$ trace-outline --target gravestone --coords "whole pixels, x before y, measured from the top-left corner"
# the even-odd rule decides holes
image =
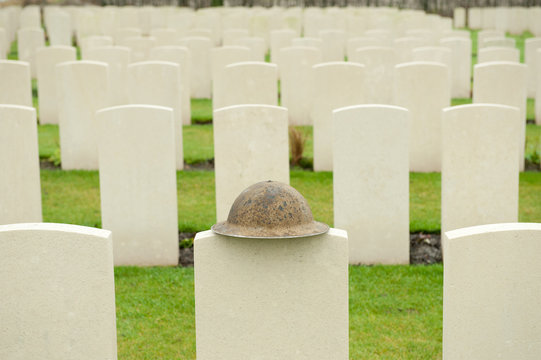
[[[482,48],[478,50],[478,63],[484,63],[498,61],[504,61],[520,63],[520,52],[518,49],[509,47],[492,47],[488,47]]]
[[[32,92],[30,72],[30,65],[26,62],[11,60],[0,60],[0,82],[0,104],[5,104],[18,105],[32,107]]]
[[[265,57],[267,50],[267,46],[264,38],[260,37],[247,37],[245,38],[241,38],[234,40],[234,46],[241,46],[250,48],[252,52],[252,57],[257,61],[265,61]]]
[[[176,63],[161,61],[137,62],[129,65],[127,71],[127,84],[129,100],[131,104],[144,104],[161,106],[171,108],[173,112],[174,123],[173,123],[175,147],[176,167],[177,170],[182,170],[184,165],[182,128],[183,122],[181,108],[181,91],[180,66]]]
[[[96,111],[107,106],[108,82],[108,65],[102,62],[88,61],[74,61],[57,64],[55,73],[58,104],[58,112],[62,170],[98,170],[98,158],[95,119]]]
[[[293,46],[314,47],[318,48],[318,49],[322,50],[322,43],[323,43],[322,39],[313,37],[304,37],[302,38],[296,38],[292,39],[291,44]]]
[[[174,115],[170,108],[146,105],[129,105],[103,109],[97,112],[97,130],[99,142],[100,186],[101,207],[103,228],[110,230],[115,234],[113,244],[115,265],[158,266],[177,265],[179,253],[178,238],[177,196],[175,162]]]
[[[502,47],[508,47],[515,48],[516,44],[515,45],[515,40],[511,38],[501,37],[487,37],[489,38],[484,38],[482,42],[478,42],[479,49],[480,48],[489,47],[493,46]]]
[[[412,61],[412,49],[416,48],[429,45],[425,39],[418,37],[401,37],[403,38],[398,38],[393,41],[396,57],[396,63],[398,64]]]
[[[249,37],[249,31],[245,29],[227,29],[223,30],[223,37],[222,42],[223,46],[230,46],[234,45],[236,40],[242,38]]]
[[[48,16],[50,20],[47,25],[47,33],[49,41],[51,46],[57,46],[61,45],[66,46],[72,46],[72,31],[73,33],[71,16],[68,13],[60,11],[56,11]]]
[[[291,46],[292,39],[298,37],[297,33],[295,31],[287,29],[280,30],[275,30],[270,32],[270,62],[273,63],[278,64],[280,70],[280,60],[279,58],[281,49]]]
[[[519,136],[521,128],[518,108],[500,105],[484,104],[473,104],[444,109],[442,127],[442,233],[463,227],[503,222],[518,222],[519,168],[518,162]]]
[[[152,29],[150,33],[151,37],[155,39],[155,47],[164,46],[172,46],[176,45],[176,44],[179,39],[179,35],[177,31],[173,29],[163,28],[156,29]]]
[[[441,171],[441,115],[442,109],[449,106],[451,102],[448,69],[444,64],[432,62],[410,62],[412,63],[398,64],[395,68],[394,104],[410,110],[409,151],[410,171],[419,172],[434,172]]]
[[[491,62],[489,63],[479,64],[474,67],[473,98],[473,103],[488,103],[506,105],[516,107],[520,109],[521,128],[520,133],[519,167],[520,171],[524,171],[525,162],[524,159],[524,154],[526,131],[526,117],[527,67],[523,64],[508,62]]]
[[[344,31],[336,30],[320,30],[319,33],[319,37],[322,41],[322,58],[323,62],[340,61],[344,61],[345,53],[345,46],[346,34]]]
[[[235,63],[250,61],[255,61],[252,50],[250,48],[241,46],[224,46],[211,49],[211,63],[213,83],[213,99],[217,91],[216,85],[224,81],[218,79],[223,75],[226,66]],[[213,103],[213,109],[217,108],[215,101]]]
[[[36,66],[39,112],[39,118],[40,124],[58,124],[58,105],[56,91],[55,71],[56,65],[63,62],[76,60],[76,48],[68,46],[51,46],[38,49],[36,53]]]
[[[462,28],[466,27],[466,9],[462,7],[455,7],[453,13],[453,26],[456,28]]]
[[[350,57],[348,61],[359,63],[365,66],[365,88],[370,89],[364,93],[364,103],[381,104],[393,104],[393,98],[394,67],[396,63],[396,58],[395,51],[389,47],[373,46],[369,47],[358,48]]]
[[[115,45],[122,45],[127,38],[134,37],[138,37],[142,36],[142,32],[141,29],[137,28],[130,28],[132,27],[124,28],[120,27],[115,30],[114,35],[114,39]]]
[[[155,38],[151,37],[140,37],[130,37],[123,40],[119,45],[125,46],[131,49],[131,63],[146,61],[150,59],[150,50],[156,46],[156,42]]]
[[[36,113],[34,108],[16,105],[0,105],[0,165],[3,170],[0,174],[0,224],[6,224],[26,222],[42,222],[42,216],[39,159]]]
[[[215,359],[279,359],[348,360],[348,311],[347,232],[337,229],[330,229],[321,235],[299,235],[295,238],[259,238],[248,235],[244,238],[222,235],[209,230],[197,234],[194,241],[196,337],[197,358],[202,360]],[[301,207],[306,218],[311,218],[309,206],[299,193],[292,189],[302,200],[295,201],[272,189],[253,199],[252,203],[265,202],[263,206],[255,206],[246,212],[263,214],[259,222],[271,222],[281,214],[263,207],[277,208],[276,202],[267,205],[275,195],[289,200],[279,205],[286,209],[292,208],[296,215]],[[249,194],[251,187],[241,194],[238,199]]]
[[[20,61],[24,61],[30,63],[30,69],[32,78],[36,78],[36,66],[35,55],[38,48],[45,47],[45,35],[43,29],[39,28],[26,28],[18,30],[17,35],[18,57]]]
[[[190,75],[191,98],[211,98],[212,84],[211,72],[210,51],[212,47],[212,43],[208,38],[200,37],[187,37],[179,40],[178,45],[187,47],[189,49],[191,58]]]
[[[265,105],[236,105],[215,110],[213,119],[214,129],[214,146],[217,220],[222,221],[226,219],[230,208],[238,194],[248,186],[254,183],[271,179],[285,183],[289,183],[288,119],[287,109],[281,107]]]
[[[380,46],[380,42],[377,38],[361,37],[355,37],[349,38],[346,42],[346,56],[348,57],[348,61],[353,61],[352,58],[356,50],[363,47],[371,47]]]
[[[525,63],[528,67],[528,90],[527,94],[528,98],[535,98],[536,94],[536,86],[537,72],[540,71],[537,64],[536,59],[536,51],[541,48],[541,38],[528,38],[530,39],[525,39],[524,46],[525,53],[524,57]]]
[[[332,171],[333,167],[332,139],[333,129],[332,111],[338,108],[354,105],[362,104],[364,101],[365,84],[365,70],[364,66],[359,64],[346,62],[331,62],[327,63],[323,63],[313,66],[314,80],[314,89],[311,113],[311,117],[313,125],[313,158],[314,171]]]
[[[281,77],[280,88],[281,104],[288,109],[289,121],[289,125],[311,125],[311,113],[312,99],[314,91],[314,83],[313,66],[322,62],[321,49],[310,47],[294,46],[281,49],[280,57],[280,67]]]
[[[188,48],[181,46],[161,46],[151,49],[150,55],[150,59],[154,61],[166,61],[175,63],[180,66],[181,96],[181,106],[182,120],[184,125],[191,125],[191,56],[190,51]]]
[[[217,109],[228,106],[246,104],[278,105],[277,66],[274,64],[252,61],[254,62],[243,62],[235,63],[225,66],[220,76],[216,79],[214,87],[215,91],[213,98],[214,108]],[[235,83],[234,88],[230,85]]]
[[[45,223],[26,223],[0,226],[0,295],[3,336],[0,351],[0,358],[5,359],[117,359],[115,297],[112,240],[110,231],[73,225]]]
[[[107,63],[109,67],[109,85],[107,99],[107,105],[110,106],[120,105],[129,103],[128,93],[126,92],[127,72],[127,67],[131,61],[131,49],[119,46],[110,46],[106,47],[95,48],[87,51],[86,60],[98,61]]]
[[[84,60],[91,60],[87,58],[87,52],[95,48],[105,47],[113,45],[113,38],[109,36],[99,36],[95,35],[93,36],[88,36],[82,39],[81,40],[80,51],[81,49],[81,58]]]
[[[449,48],[451,50],[452,64],[450,72],[452,73],[451,84],[451,94],[452,98],[469,98],[471,95],[471,74],[472,48],[470,39],[460,38],[453,37],[455,38],[444,38],[440,40],[440,46]]]
[[[359,105],[337,109],[333,113],[334,130],[333,137],[333,187],[334,225],[347,231],[349,239],[349,264],[409,264],[409,174],[408,145],[409,115],[407,109],[386,105]]]
[[[510,223],[478,226],[460,229],[445,233],[443,244],[445,259],[444,265],[443,314],[443,357],[447,359],[473,359],[486,360],[499,358],[506,359],[537,359],[541,351],[538,326],[541,320],[537,299],[541,296],[541,285],[538,280],[541,275],[541,269],[538,255],[541,250],[541,225],[528,223]]]
[[[541,125],[541,48],[536,51],[536,59],[537,67],[540,71],[537,71],[536,78],[536,88],[535,109],[535,122],[537,125]]]

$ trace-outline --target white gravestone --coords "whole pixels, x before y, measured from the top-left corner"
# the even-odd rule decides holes
[[[319,32],[319,36],[322,40],[322,54],[323,62],[340,61],[344,61],[345,53],[345,46],[346,34],[344,31],[336,30],[323,30]]]
[[[541,48],[541,38],[531,38],[525,39],[524,46],[525,53],[524,60],[525,58],[525,63],[528,67],[528,98],[535,98],[536,92],[536,86],[537,72],[541,70],[536,62],[536,51]]]
[[[39,28],[26,28],[24,29],[20,29],[17,33],[18,56],[19,60],[28,62],[30,65],[32,79],[36,77],[36,65],[35,56],[37,49],[45,46],[45,35],[43,29]]]
[[[210,51],[213,45],[210,39],[201,37],[188,37],[179,41],[178,44],[186,47],[190,50],[191,60],[190,78],[191,93],[191,97],[196,98],[211,98],[212,85],[211,70]]]
[[[32,107],[32,89],[30,73],[30,65],[26,62],[10,60],[0,60],[0,104],[8,104]]]
[[[332,139],[333,129],[332,111],[338,108],[364,103],[365,79],[365,69],[363,65],[345,62],[332,62],[328,63],[322,63],[314,66],[314,92],[311,113],[311,117],[313,125],[313,133],[314,171],[332,171],[333,167]]]
[[[411,51],[415,48],[431,45],[424,39],[419,37],[404,37],[402,38],[398,38],[394,40],[393,45],[396,54],[397,60],[396,59],[397,64],[402,63],[413,61]]]
[[[293,46],[294,46],[315,47],[321,50],[323,45],[322,46],[323,42],[322,39],[313,37],[304,37],[302,38],[296,38],[292,39],[291,44]]]
[[[537,67],[539,70],[536,75],[536,88],[535,109],[535,122],[537,125],[541,125],[541,49],[536,50],[536,59]]]
[[[410,171],[421,172],[437,172],[441,170],[441,123],[442,109],[449,106],[451,102],[448,69],[444,64],[432,62],[412,62],[396,65],[395,71],[394,104],[405,108],[410,111],[409,149]]]
[[[0,105],[0,165],[3,170],[0,174],[0,224],[6,224],[26,222],[42,222],[42,214],[39,161],[36,113],[34,108],[16,105]]]
[[[394,67],[396,64],[396,58],[395,51],[389,47],[373,46],[369,47],[358,48],[350,57],[348,61],[359,63],[365,66],[365,85],[366,89],[364,103],[383,104],[392,104],[393,100],[393,91]]]
[[[333,183],[334,225],[347,231],[349,240],[349,264],[409,264],[409,175],[408,146],[409,117],[407,109],[386,105],[360,105],[335,110],[333,114],[334,129],[333,138]]]
[[[87,55],[88,51],[93,50],[91,49],[109,46],[113,46],[113,38],[109,36],[99,36],[95,35],[93,36],[88,36],[82,39],[80,47],[81,53],[81,58],[84,60],[88,60]]]
[[[476,359],[480,360],[503,359],[518,359],[531,360],[538,359],[541,352],[541,343],[539,339],[539,324],[541,320],[538,300],[541,296],[541,264],[538,259],[541,248],[541,224],[523,223],[508,223],[478,226],[460,229],[445,233],[443,248],[445,256],[444,269],[443,304],[443,358],[448,359]]]
[[[181,94],[181,106],[182,120],[184,125],[191,125],[191,56],[190,51],[188,48],[180,46],[160,46],[151,49],[150,55],[150,59],[154,61],[166,61],[175,63],[180,66]]]
[[[524,170],[525,163],[524,159],[526,131],[527,73],[527,65],[509,62],[488,62],[490,63],[479,64],[474,67],[473,98],[473,103],[488,103],[506,105],[516,107],[520,109],[521,128],[520,133],[519,165],[520,171]]]
[[[466,12],[465,8],[461,7],[455,7],[453,13],[453,26],[456,28],[464,28],[466,25]]]
[[[211,49],[211,64],[213,84],[213,98],[217,90],[217,84],[221,82],[221,80],[217,80],[223,75],[226,66],[235,63],[250,61],[256,61],[250,48],[242,46],[224,46],[222,47],[218,47]],[[213,109],[217,108],[215,101],[213,103]]]
[[[112,240],[110,231],[73,225],[44,223],[25,223],[0,226],[0,313],[3,334],[0,349],[0,359],[53,359],[66,360],[117,359],[115,297]]]
[[[287,47],[291,46],[292,39],[298,36],[295,31],[287,29],[281,30],[275,30],[270,32],[270,61],[280,65],[280,50]]]
[[[215,82],[215,93],[213,99],[215,109],[228,106],[246,104],[278,105],[277,65],[263,62],[253,62],[244,62],[234,63],[226,66],[221,75]],[[235,87],[230,85],[235,83]]]
[[[518,108],[500,105],[484,104],[473,104],[447,108],[443,110],[442,133],[442,194],[441,223],[442,233],[463,227],[503,222],[518,222],[519,175],[518,170],[519,133],[521,129]]]
[[[60,45],[67,46],[72,46],[72,22],[71,17],[68,13],[59,11],[50,15],[50,20],[47,26],[47,33],[51,46],[56,46]]]
[[[132,50],[131,57],[131,62],[133,63],[137,62],[148,61],[150,57],[150,50],[156,46],[156,40],[151,37],[130,37],[125,39],[121,45],[129,48]]]
[[[354,56],[355,51],[360,48],[367,47],[379,47],[381,43],[380,39],[375,38],[365,37],[355,37],[353,38],[349,38],[346,42],[346,56],[348,57],[348,61],[354,61],[350,59]]]
[[[348,360],[348,317],[347,234],[344,230],[332,229],[322,235],[292,239],[269,239],[235,238],[219,235],[209,230],[197,234],[194,241],[195,255],[196,351],[199,360],[273,359]]]
[[[178,265],[178,232],[177,195],[175,165],[175,150],[173,114],[170,108],[145,105],[128,105],[103,109],[97,113],[97,125],[99,137],[100,188],[103,229],[111,230],[115,235],[113,243],[115,265],[159,266]]]
[[[119,46],[110,46],[106,47],[95,48],[87,51],[86,58],[88,60],[104,62],[108,64],[109,68],[109,92],[107,98],[107,105],[110,106],[121,105],[129,103],[128,93],[126,92],[127,68],[131,61],[131,49]]]
[[[37,84],[38,90],[39,118],[40,124],[58,124],[58,105],[56,93],[55,71],[56,65],[63,62],[76,60],[76,48],[68,46],[51,46],[38,49],[36,53]]]
[[[102,62],[86,61],[63,62],[56,66],[56,88],[58,103],[58,112],[62,170],[98,170],[98,158],[95,119],[96,111],[107,106],[108,82],[108,65]]]
[[[267,50],[267,46],[264,38],[258,37],[247,37],[245,38],[239,38],[234,41],[234,45],[239,46],[247,47],[251,49],[253,58],[257,61],[265,61],[265,57]]]
[[[515,45],[515,40],[511,38],[501,37],[493,37],[495,38],[489,37],[491,38],[485,38],[482,42],[478,42],[478,49],[486,47],[496,46],[501,47],[508,47],[515,48],[516,44]]]
[[[440,40],[440,45],[448,48],[451,50],[452,62],[452,66],[450,72],[452,73],[451,84],[451,94],[452,98],[469,98],[471,95],[471,69],[472,53],[471,40],[464,38],[444,38]]]
[[[142,32],[141,29],[137,28],[117,28],[114,33],[113,38],[114,36],[115,45],[119,45],[123,44],[126,39],[131,37],[135,37],[142,36]]]
[[[289,119],[289,125],[311,125],[311,119],[310,114],[314,89],[314,85],[313,66],[322,62],[321,50],[314,47],[308,47],[294,46],[281,49],[280,57],[280,68],[281,80],[280,84],[281,96],[281,104],[288,109]]]
[[[286,109],[281,107],[265,105],[238,105],[219,109],[214,112],[214,142],[217,220],[222,221],[227,218],[230,208],[238,194],[248,186],[260,181],[273,180],[289,184],[289,176],[288,117]]]
[[[143,104],[167,107],[173,110],[174,123],[173,124],[175,145],[176,169],[183,170],[183,149],[181,100],[180,66],[176,63],[160,61],[149,61],[130,64],[127,71],[127,90],[131,104]]]
[[[249,37],[249,31],[245,29],[226,29],[228,30],[223,30],[223,37],[222,42],[223,46],[230,46],[234,45],[236,40],[242,38]]]
[[[150,34],[156,41],[156,47],[163,46],[174,46],[179,39],[179,34],[175,29],[161,28],[151,30]]]
[[[518,49],[509,47],[492,47],[488,47],[482,48],[478,50],[478,64],[482,63],[498,61],[504,61],[520,63],[520,52]]]

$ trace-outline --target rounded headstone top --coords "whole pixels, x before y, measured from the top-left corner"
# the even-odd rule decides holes
[[[237,197],[230,210],[227,221],[215,224],[211,229],[218,234],[235,237],[258,238],[289,238],[304,237],[322,234],[328,231],[328,225],[313,220],[313,215],[305,198],[296,190],[292,187],[283,183],[272,181],[263,181],[255,184],[247,188]]]

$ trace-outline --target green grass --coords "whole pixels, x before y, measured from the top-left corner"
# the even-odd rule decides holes
[[[99,183],[98,171],[67,171],[42,169],[41,174],[43,212],[44,222],[56,222],[97,227],[101,226]],[[208,229],[216,222],[215,207],[215,188],[214,171],[183,171],[177,172],[178,210],[179,231],[194,232]],[[410,232],[440,232],[441,185],[439,173],[411,173],[410,178]],[[313,211],[315,219],[333,225],[333,200],[332,173],[328,172],[291,171],[290,183],[306,198]],[[519,207],[520,221],[541,222],[541,173],[520,173],[520,200]]]
[[[350,359],[428,359],[441,358],[442,314],[442,294],[443,272],[441,265],[428,266],[389,266],[349,267]],[[117,315],[118,359],[195,359],[195,329],[193,269],[183,268],[144,268],[120,267],[115,269],[115,280]]]
[[[191,105],[192,123],[206,123],[211,122],[213,117],[212,106],[212,99],[191,99]]]

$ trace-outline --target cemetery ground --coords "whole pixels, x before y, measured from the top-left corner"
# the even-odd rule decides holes
[[[441,264],[426,266],[349,266],[350,359],[428,359],[441,358],[443,268]],[[195,359],[195,324],[193,282],[193,268],[152,268],[116,267],[115,274],[118,348],[119,359]],[[183,141],[186,169],[177,173],[179,231],[189,233],[209,229],[215,222],[215,204],[213,160],[212,106],[210,100],[192,99],[192,125],[183,127]],[[41,179],[44,221],[101,227],[99,180],[98,171],[61,171],[58,166],[60,158],[58,125],[39,125],[39,151],[42,162]],[[315,219],[333,225],[332,173],[307,171],[312,163],[312,127],[297,128],[307,137],[301,165],[291,169],[291,185],[303,194],[313,210]],[[410,233],[440,233],[440,208],[441,180],[440,173],[410,173]],[[519,207],[519,222],[541,222],[541,172],[529,171],[520,174]],[[529,123],[527,127],[526,158],[539,167],[539,155],[541,144],[541,127]],[[516,39],[524,57],[523,42],[530,34],[526,33]],[[528,99],[528,119],[533,119],[534,102]],[[453,99],[453,105],[470,103],[472,99]],[[476,37],[473,33],[474,60],[476,64]],[[33,83],[34,105],[37,109],[37,92]],[[16,42],[9,57],[16,60]],[[192,243],[190,238],[179,245],[189,247]]]

